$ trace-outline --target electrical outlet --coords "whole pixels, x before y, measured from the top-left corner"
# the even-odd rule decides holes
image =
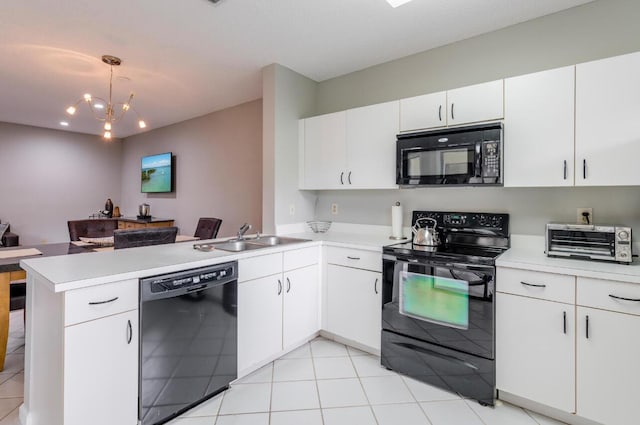
[[[290,204],[289,207],[289,213],[291,216],[295,215],[295,206],[294,204]]]
[[[338,213],[338,204],[335,203],[331,205],[331,212],[333,215],[337,215]]]
[[[591,208],[578,208],[577,211],[576,222],[579,224],[593,224],[593,209]]]

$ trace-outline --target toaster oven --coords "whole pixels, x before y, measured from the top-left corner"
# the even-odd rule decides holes
[[[626,226],[607,226],[548,223],[546,231],[546,255],[552,257],[568,257],[592,260],[600,260],[618,262],[627,264],[632,262],[632,235],[631,228]]]

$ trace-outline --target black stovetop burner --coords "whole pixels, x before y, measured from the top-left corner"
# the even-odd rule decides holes
[[[508,214],[480,213],[440,212],[414,211],[412,215],[412,227],[419,218],[429,217],[437,221],[436,227],[443,242],[441,246],[433,247],[416,245],[411,242],[406,242],[384,247],[382,252],[412,258],[421,258],[491,265],[495,264],[495,259],[509,247]]]

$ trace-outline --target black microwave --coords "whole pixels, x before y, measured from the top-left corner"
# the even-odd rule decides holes
[[[445,185],[502,185],[503,156],[502,141],[502,122],[456,128],[449,128],[416,133],[400,134],[397,137],[396,183],[401,186]]]

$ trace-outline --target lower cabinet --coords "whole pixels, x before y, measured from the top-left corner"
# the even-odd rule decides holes
[[[578,307],[577,312],[577,413],[581,416],[609,425],[625,425],[638,423],[638,408],[637,404],[640,399],[640,388],[638,381],[640,374],[640,316],[600,310],[592,308]]]
[[[320,327],[319,306],[319,265],[313,265],[284,273],[283,285],[285,285],[283,301],[283,331],[282,348],[286,349],[295,346],[306,338],[318,331]]]
[[[567,412],[575,412],[575,345],[575,328],[574,324],[575,306],[561,303],[508,294],[498,293],[496,299],[496,381],[499,389],[509,392]]]
[[[380,272],[376,272],[337,265],[329,264],[327,268],[327,331],[380,351],[381,327],[381,298],[382,276]]]
[[[111,425],[115,424],[136,425],[138,415],[138,311],[134,310],[66,327],[64,333],[64,425]]]

